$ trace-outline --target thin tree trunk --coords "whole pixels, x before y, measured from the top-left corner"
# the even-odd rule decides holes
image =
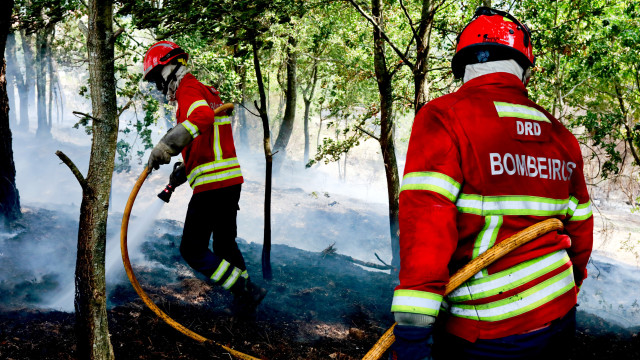
[[[0,54],[2,54],[0,61],[0,214],[5,225],[9,225],[20,216],[20,207],[18,190],[15,185],[15,165],[13,160],[12,141],[12,135],[9,124],[9,108],[6,88],[7,84],[6,77],[6,66],[4,56],[7,37],[10,27],[10,23],[13,7],[13,0],[7,0],[0,5]]]
[[[46,66],[47,46],[48,33],[47,29],[41,29],[36,36],[36,79],[38,126],[36,132],[36,136],[39,138],[48,138],[51,136],[47,119],[46,92],[47,85],[46,74]]]
[[[29,126],[30,118],[28,112],[30,108],[29,104],[34,102],[32,90],[35,90],[36,78],[34,59],[32,35],[27,35],[25,30],[20,30],[21,39],[23,51],[25,67],[25,78],[24,76],[26,91],[26,98],[24,102],[24,108],[28,110],[25,112],[25,116],[21,115],[21,119],[20,128],[25,131],[29,130],[30,124]],[[23,109],[22,103],[20,108]],[[22,96],[21,98],[21,104],[22,102]]]
[[[80,179],[83,186],[83,195],[80,212],[76,269],[76,294],[75,298],[77,346],[77,357],[81,359],[99,360],[113,360],[114,354],[109,338],[106,305],[105,266],[105,251],[108,209],[118,129],[118,117],[116,99],[116,85],[114,71],[113,5],[112,0],[89,0],[88,5],[89,17],[87,43],[93,123],[93,136],[89,168],[86,180]]]
[[[262,120],[264,137],[263,142],[266,164],[265,187],[264,218],[264,233],[262,257],[262,266],[263,278],[267,280],[272,280],[272,271],[270,261],[271,239],[271,223],[270,219],[271,211],[272,166],[272,155],[267,102],[262,76],[257,45],[254,36],[252,43],[254,66],[258,85],[260,100],[260,105],[255,104]]]
[[[286,149],[291,136],[295,120],[295,116],[297,95],[297,83],[296,74],[297,70],[296,39],[291,35],[288,40],[286,69],[287,77],[287,86],[285,95],[286,99],[286,105],[283,120],[278,133],[274,148],[275,151],[280,153],[276,160],[276,164],[275,171],[278,172],[286,157]]]
[[[414,105],[415,115],[419,110],[429,99],[429,82],[427,76],[429,63],[428,58],[430,50],[430,40],[435,14],[439,6],[436,3],[437,0],[424,0],[422,4],[421,19],[417,32],[416,41],[416,60],[413,71],[414,79]]]
[[[25,80],[18,64],[16,55],[17,49],[15,42],[15,33],[10,33],[7,39],[7,48],[6,52],[7,56],[7,76],[12,78],[17,87],[20,106],[20,114],[19,123],[17,120],[17,126],[13,129],[23,129],[23,122],[28,129],[28,84]]]
[[[239,144],[242,146],[249,146],[248,133],[249,129],[247,119],[247,113],[245,108],[242,105],[238,110],[238,114]],[[247,67],[244,63],[238,70],[240,76],[241,100],[241,104],[245,105],[247,98]]]
[[[399,180],[394,141],[393,122],[393,102],[392,75],[388,70],[385,58],[385,51],[384,40],[381,35],[381,32],[374,28],[374,65],[380,96],[380,120],[381,132],[379,141],[383,157],[387,184],[389,208],[389,215],[392,255],[392,261],[391,265],[398,270],[400,265],[399,250],[399,226],[398,222],[399,208]],[[382,27],[382,15],[381,0],[372,0],[372,15]]]
[[[14,77],[8,75],[5,71],[6,89],[6,94],[8,98],[8,106],[9,112],[8,110],[9,121],[10,127],[16,129],[17,119],[15,109],[16,109],[15,102]],[[8,60],[6,63],[8,64]],[[8,68],[8,66],[5,67]]]
[[[304,117],[304,156],[303,158],[305,167],[309,160],[309,149],[310,145],[309,140],[309,123],[310,111],[312,100],[314,96],[314,93],[317,82],[317,63],[314,63],[311,82],[307,88],[303,92],[303,98],[305,106]]]

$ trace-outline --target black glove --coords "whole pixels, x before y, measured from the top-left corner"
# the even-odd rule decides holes
[[[395,341],[391,346],[389,360],[432,360],[431,354],[431,350],[433,342],[432,336],[433,326],[422,327],[403,325],[396,325],[394,329]]]
[[[181,162],[177,162],[174,164],[174,168],[171,174],[169,179],[169,183],[173,188],[177,188],[179,186],[183,184],[187,181],[186,169],[184,164]]]

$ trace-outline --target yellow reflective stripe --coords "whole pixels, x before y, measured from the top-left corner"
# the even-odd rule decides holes
[[[455,202],[460,190],[460,184],[452,178],[444,174],[436,172],[412,172],[406,174],[403,179],[400,192],[408,190],[426,190],[434,192],[444,196],[453,202]]]
[[[233,158],[226,159],[215,161],[200,165],[191,171],[187,178],[191,185],[195,179],[202,174],[218,170],[220,170],[240,165],[236,157]]]
[[[231,124],[230,117],[228,116],[219,116],[221,117],[216,116],[214,121],[216,125],[226,125]]]
[[[485,216],[485,225],[483,229],[477,235],[473,251],[472,259],[476,258],[493,246],[497,238],[498,232],[503,222],[503,216]],[[474,278],[480,278],[488,274],[486,268],[474,275]]]
[[[232,273],[229,277],[222,285],[223,289],[229,290],[237,281],[240,276],[241,271],[237,268],[234,267]]]
[[[483,299],[503,293],[517,288],[560,268],[570,262],[570,259],[565,249],[529,260],[507,269],[487,276],[479,279],[470,279],[447,296],[448,301],[452,303],[462,303],[467,301]]]
[[[187,113],[187,119],[195,109],[201,106],[205,106],[209,107],[208,103],[204,100],[198,100],[191,104]]]
[[[199,135],[199,130],[197,126],[192,123],[188,120],[186,120],[181,123],[185,128],[191,135],[194,139]]]
[[[437,316],[442,302],[442,296],[438,294],[422,291],[401,289],[394,291],[393,300],[391,310],[393,312],[404,312]]]
[[[522,314],[537,308],[552,301],[570,291],[575,287],[573,271],[571,267],[561,273],[514,296],[504,299],[484,304],[473,305],[461,304],[452,304],[449,310],[452,315],[464,318],[483,321],[498,321],[508,319]]]
[[[511,195],[489,196],[485,196],[473,194],[464,194],[463,192],[455,202],[459,212],[484,216],[495,215],[524,215],[543,216],[566,215],[569,208],[570,199],[558,199],[530,196],[515,196]]]
[[[214,182],[218,182],[223,181],[234,178],[241,177],[242,175],[240,168],[237,168],[229,170],[208,174],[203,175],[199,177],[191,184],[192,188],[202,185]]]
[[[502,102],[493,102],[499,117],[513,117],[531,120],[546,122],[550,123],[550,121],[545,114],[535,108],[523,105],[518,104],[514,104]]]
[[[216,270],[211,276],[210,279],[214,280],[216,282],[220,281],[220,280],[231,264],[225,260],[222,260],[222,261]]]
[[[215,156],[215,160],[218,161],[222,159],[222,153],[220,141],[220,135],[218,123],[214,123],[214,136],[213,151]]]
[[[570,221],[578,221],[585,220],[591,217],[592,215],[591,201],[587,201],[589,202],[582,204],[578,204],[575,210],[569,220]]]
[[[245,270],[239,275],[242,277],[246,279],[250,278],[249,277],[249,275],[247,271],[247,270]]]

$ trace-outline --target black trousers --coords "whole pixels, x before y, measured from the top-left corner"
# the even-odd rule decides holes
[[[180,248],[180,253],[187,263],[195,270],[210,278],[213,274],[225,260],[231,265],[241,270],[246,270],[245,261],[236,243],[237,229],[236,219],[242,185],[238,184],[223,188],[201,192],[193,195],[189,203]],[[209,244],[212,237],[213,243],[210,250]]]
[[[485,360],[507,359],[512,360],[571,360],[575,340],[576,324],[576,308],[574,307],[565,316],[552,322],[548,327],[525,334],[514,335],[496,339],[480,339],[473,343],[467,341],[450,334],[442,332],[435,338],[434,359]]]

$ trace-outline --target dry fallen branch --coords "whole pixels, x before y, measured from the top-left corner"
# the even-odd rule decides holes
[[[350,256],[337,253],[337,249],[334,246],[336,242],[327,247],[321,253],[323,257],[330,256],[340,258],[361,266],[383,270],[390,270],[394,267],[383,263],[384,265],[368,262],[356,259]]]

